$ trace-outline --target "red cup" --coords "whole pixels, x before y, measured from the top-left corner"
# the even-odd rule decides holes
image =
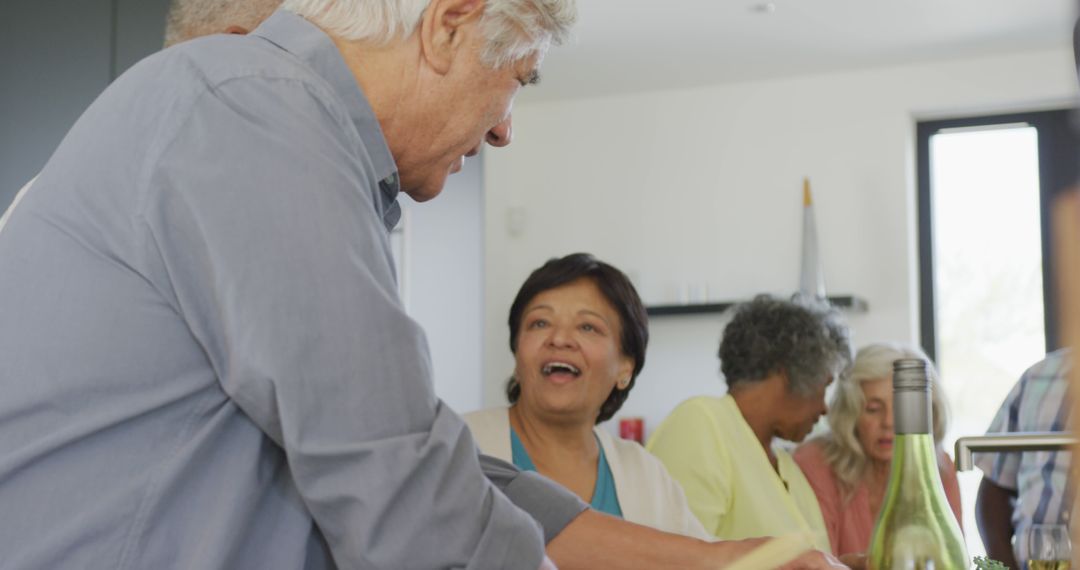
[[[620,419],[619,424],[619,433],[621,438],[635,441],[640,444],[644,444],[644,421],[642,417],[628,417]]]

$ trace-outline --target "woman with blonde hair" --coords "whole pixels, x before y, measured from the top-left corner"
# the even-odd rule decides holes
[[[959,522],[961,518],[959,489],[953,462],[940,448],[948,422],[947,403],[934,366],[919,348],[891,343],[876,343],[858,350],[852,369],[837,382],[827,416],[830,431],[800,446],[793,455],[817,495],[834,555],[842,555],[866,552],[887,485],[893,450],[893,408],[892,367],[895,360],[906,358],[920,358],[928,362],[927,370],[932,386],[932,406],[934,439],[938,447],[939,467],[947,498]]]

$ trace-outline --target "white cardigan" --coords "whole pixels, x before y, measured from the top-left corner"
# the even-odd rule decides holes
[[[682,488],[668,473],[660,461],[635,442],[612,437],[606,430],[594,426],[594,431],[603,449],[613,477],[619,504],[625,520],[669,532],[707,540],[714,540],[691,511]],[[470,413],[463,416],[471,431],[481,452],[512,463],[509,416],[507,407],[496,407]]]

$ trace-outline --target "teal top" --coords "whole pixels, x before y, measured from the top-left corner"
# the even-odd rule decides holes
[[[603,448],[598,441],[599,455],[596,483],[590,505],[594,510],[622,518],[622,513],[619,503],[611,470],[606,460]],[[511,427],[510,432],[512,455],[512,462],[519,469],[523,471],[537,471],[535,466],[515,430]]]

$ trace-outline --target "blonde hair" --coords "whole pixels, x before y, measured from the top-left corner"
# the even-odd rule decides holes
[[[496,68],[522,60],[536,53],[543,53],[552,44],[559,44],[565,41],[576,18],[575,0],[485,0],[484,12],[481,24],[486,40],[486,45],[481,56],[486,65]],[[282,7],[306,18],[332,34],[347,40],[363,40],[382,43],[409,36],[415,29],[431,0],[285,0]]]
[[[829,405],[827,419],[830,430],[819,438],[822,443],[826,460],[838,478],[843,496],[847,501],[864,476],[869,462],[856,433],[857,421],[865,406],[865,398],[860,384],[867,381],[892,378],[894,360],[905,358],[920,358],[927,362],[927,372],[931,385],[932,426],[935,442],[939,447],[948,425],[948,404],[935,367],[922,350],[916,347],[894,343],[875,343],[859,349],[849,373],[841,375]]]

